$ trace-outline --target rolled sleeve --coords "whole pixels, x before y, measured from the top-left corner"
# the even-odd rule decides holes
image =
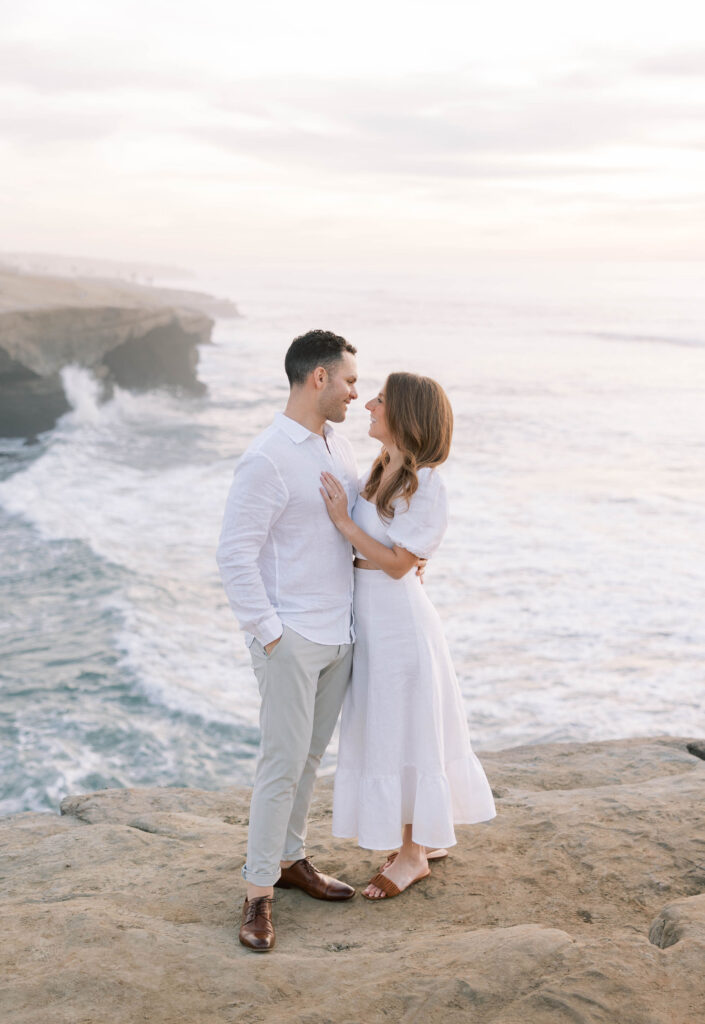
[[[285,507],[289,497],[288,491],[275,465],[265,454],[254,453],[245,455],[236,468],[227,501],[216,558],[228,600],[242,629],[252,634],[264,645],[281,636],[283,625],[266,591],[259,565],[259,556],[273,525]]]

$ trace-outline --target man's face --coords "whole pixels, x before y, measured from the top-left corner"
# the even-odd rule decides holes
[[[345,419],[349,403],[358,397],[356,388],[357,374],[357,367],[355,358],[350,352],[344,352],[341,359],[331,366],[328,372],[328,379],[320,395],[320,411],[330,422],[341,422]]]

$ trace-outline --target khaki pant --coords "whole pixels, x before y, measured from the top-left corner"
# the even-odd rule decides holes
[[[285,626],[281,640],[268,657],[258,639],[252,641],[250,653],[261,696],[260,723],[261,738],[250,809],[247,861],[241,873],[248,882],[262,887],[271,885],[280,877],[280,861],[294,861],[304,857],[307,820],[318,765],[334,730],[350,675],[352,659],[352,644],[326,645],[311,642]]]

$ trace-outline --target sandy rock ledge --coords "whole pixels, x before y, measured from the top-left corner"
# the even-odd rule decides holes
[[[0,873],[3,882],[0,1020],[5,1024],[228,1024],[235,1021],[358,1024],[370,1022],[513,1024],[698,1024],[705,1018],[705,762],[688,748],[698,741],[673,738],[519,748],[482,756],[497,795],[498,819],[487,825],[459,829],[459,843],[428,879],[400,898],[372,905],[358,896],[342,906],[314,901],[297,891],[280,891],[276,903],[277,947],[267,955],[250,954],[237,941],[242,891],[239,870],[245,851],[248,793],[233,788],[216,793],[179,789],[114,790],[66,798],[60,815],[22,814],[0,820]],[[331,784],[320,784],[311,823],[310,854],[321,867],[361,887],[382,858],[330,837]]]

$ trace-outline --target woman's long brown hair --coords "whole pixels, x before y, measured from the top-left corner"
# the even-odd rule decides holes
[[[409,373],[390,373],[384,388],[384,404],[387,427],[403,458],[402,466],[381,486],[381,475],[391,459],[384,447],[373,466],[362,496],[370,501],[374,499],[379,515],[385,519],[391,519],[394,514],[393,501],[400,496],[409,502],[418,487],[418,469],[441,465],[449,456],[453,427],[453,414],[449,399],[440,385],[432,379]]]

